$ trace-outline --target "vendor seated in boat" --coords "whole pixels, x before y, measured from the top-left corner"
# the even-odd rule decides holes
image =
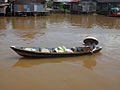
[[[89,47],[91,51],[94,51],[96,49],[98,42],[98,40],[96,38],[92,37],[86,37],[83,42],[85,46],[85,47]]]
[[[92,43],[87,43],[82,45],[85,45],[84,50],[89,51],[93,51],[91,50],[95,49],[96,45],[95,43],[90,44]]]
[[[91,47],[89,48],[93,49],[97,46],[96,45],[95,43],[86,43],[82,45],[85,45],[85,47]]]

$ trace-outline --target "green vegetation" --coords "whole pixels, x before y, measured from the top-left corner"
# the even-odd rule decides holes
[[[51,8],[53,7],[53,1],[48,1],[47,4],[48,7]]]
[[[57,9],[53,9],[53,12],[61,12],[66,13],[70,13],[70,10],[61,8]]]
[[[51,11],[55,12],[59,12],[58,13],[60,12],[65,13],[70,13],[70,10],[66,8],[66,4],[63,2],[58,3],[56,4],[52,2],[54,1],[48,1],[47,3],[47,7],[50,8],[54,9]]]

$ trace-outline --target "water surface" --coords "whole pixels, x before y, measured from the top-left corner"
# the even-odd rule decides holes
[[[120,33],[120,18],[116,17],[108,17],[100,15],[73,15],[57,14],[53,14],[49,16],[29,17],[0,17],[0,89],[3,90],[25,90],[23,89],[30,90],[120,90]],[[46,58],[36,59],[24,58],[18,55],[8,47],[12,45],[19,46],[31,46],[50,47],[65,46],[69,47],[80,46],[82,45],[82,40],[87,36],[93,36],[97,38],[101,42],[99,43],[103,48],[101,52],[93,55],[88,55],[75,57],[61,58]]]

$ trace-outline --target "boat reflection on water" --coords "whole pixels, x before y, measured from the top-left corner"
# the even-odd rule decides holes
[[[54,58],[27,58],[23,57],[18,60],[18,62],[17,62],[12,66],[15,67],[30,68],[31,67],[40,65],[45,64],[59,63],[63,63],[66,62],[64,63],[68,62],[69,64],[69,62],[73,65],[75,65],[77,63],[78,66],[80,63],[80,66],[82,61],[83,65],[82,63],[83,67],[87,67],[85,68],[90,69],[92,70],[96,65],[96,60],[98,60],[100,55],[102,54],[100,53],[98,53],[94,55],[76,56],[78,57],[68,57]]]

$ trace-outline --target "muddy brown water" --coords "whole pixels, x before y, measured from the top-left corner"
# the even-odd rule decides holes
[[[0,90],[120,90],[120,17],[108,17],[100,15],[73,15],[57,14],[53,14],[49,16],[29,17],[0,17]],[[16,46],[31,46],[50,47],[65,46],[69,47],[80,46],[82,45],[82,40],[87,36],[94,36],[100,41],[99,45],[103,47],[102,51],[93,55],[88,55],[75,57],[59,58],[43,58],[39,59],[29,58],[24,58],[18,55],[13,51],[9,47],[13,45]]]

